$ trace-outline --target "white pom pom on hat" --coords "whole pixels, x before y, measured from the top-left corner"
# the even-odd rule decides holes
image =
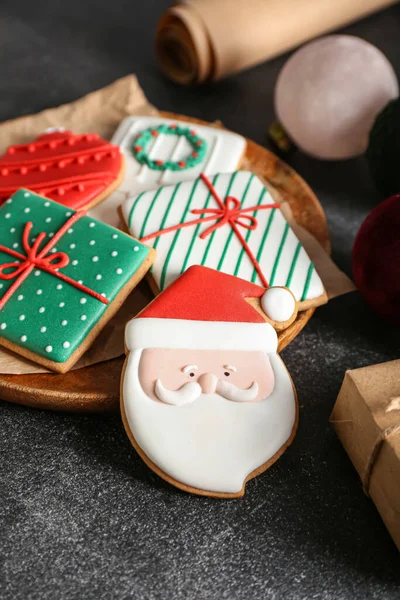
[[[261,307],[269,319],[275,322],[280,323],[287,322],[292,318],[296,311],[296,300],[293,294],[288,288],[275,286],[267,289],[261,299]]]

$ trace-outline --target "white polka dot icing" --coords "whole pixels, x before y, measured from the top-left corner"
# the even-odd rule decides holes
[[[47,353],[48,353],[52,352],[53,348],[51,345],[47,345],[45,349]]]
[[[0,325],[0,329],[2,330],[6,329],[7,325],[5,322],[2,322]]]
[[[27,337],[26,335],[22,335],[20,338],[21,342],[23,342],[23,343],[27,341]]]
[[[104,313],[108,305],[100,302],[89,293],[69,285],[66,281],[57,279],[57,272],[109,300],[114,299],[122,287],[140,266],[141,260],[131,258],[132,239],[122,233],[115,232],[102,223],[92,222],[85,216],[69,227],[62,237],[58,235],[59,227],[69,218],[64,209],[58,214],[52,201],[43,200],[40,205],[41,217],[37,218],[37,208],[27,200],[20,206],[14,201],[9,207],[0,209],[0,240],[5,239],[7,247],[16,249],[21,254],[25,252],[21,244],[23,228],[22,222],[32,221],[33,225],[29,235],[30,246],[42,231],[46,235],[39,249],[50,243],[51,235],[58,243],[47,250],[48,257],[60,252],[66,254],[70,262],[59,269],[53,257],[53,274],[41,268],[34,268],[23,284],[23,288],[12,295],[12,302],[21,309],[9,316],[8,308],[16,309],[10,302],[0,320],[0,333],[6,340],[10,339],[33,352],[60,363],[68,358]],[[10,283],[0,282],[0,299]],[[4,219],[6,213],[10,213],[8,224]],[[36,195],[31,193],[32,202]],[[44,201],[49,205],[44,209]],[[26,340],[22,341],[22,336],[26,336]],[[69,346],[64,346],[64,342],[68,342]]]
[[[63,348],[68,349],[70,346],[70,342],[68,341],[64,341],[63,344]]]

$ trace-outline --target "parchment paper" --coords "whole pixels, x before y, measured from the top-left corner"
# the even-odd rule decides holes
[[[180,84],[200,83],[208,80],[216,80],[240,71],[285,52],[312,38],[343,26],[392,4],[398,0],[185,0],[170,7],[159,21],[156,36],[156,46],[159,62],[166,75]]]
[[[76,133],[96,132],[108,140],[122,119],[129,115],[145,115],[158,114],[157,110],[149,104],[135,77],[130,75],[113,83],[107,87],[92,93],[74,102],[33,115],[27,116],[0,124],[0,153],[4,151],[11,144],[28,142],[47,128],[62,126],[72,130]],[[80,368],[119,356],[124,353],[124,330],[126,322],[135,316],[153,297],[145,280],[132,292],[122,307],[102,331],[92,346],[75,365],[74,369]],[[265,182],[272,195],[282,203],[282,210],[311,258],[316,265],[329,297],[345,293],[354,289],[354,285],[334,264],[313,236],[295,223],[287,202],[283,202],[279,193],[269,182]],[[0,374],[20,374],[49,372],[48,370],[0,347]],[[252,167],[244,160],[243,169]]]

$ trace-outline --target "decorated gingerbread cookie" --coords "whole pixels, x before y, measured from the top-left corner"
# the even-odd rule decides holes
[[[188,492],[219,497],[237,497],[243,495],[246,482],[271,466],[293,440],[297,425],[297,397],[291,378],[277,352],[277,335],[273,323],[290,324],[296,316],[297,309],[294,297],[289,290],[282,288],[265,289],[255,284],[200,266],[190,268],[162,293],[126,326],[126,346],[127,356],[121,383],[121,405],[124,424],[130,439],[137,451],[150,468],[167,481]]]
[[[156,117],[127,117],[121,124],[112,138],[112,143],[120,145],[126,159],[126,174],[123,182],[117,191],[104,203],[96,208],[92,215],[117,227],[118,221],[117,208],[125,198],[141,191],[194,179],[202,172],[209,174],[234,171],[239,167],[246,148],[246,141],[243,137],[223,129],[198,125],[189,122],[177,121]]]
[[[122,216],[128,230],[136,237],[157,250],[157,258],[151,270],[151,277],[156,291],[163,290],[189,267],[196,264],[210,267],[264,286],[286,286],[292,291],[302,309],[325,303],[326,297],[324,287],[314,265],[269,192],[260,179],[252,173],[245,171],[238,171],[228,174],[217,174],[212,177],[202,174],[195,180],[144,192],[125,201],[121,209]]]
[[[64,372],[73,366],[151,266],[154,251],[120,231],[86,216],[85,211],[75,211],[22,188],[7,200],[0,209],[0,344],[55,371]]]
[[[24,187],[75,210],[93,206],[108,196],[121,183],[124,173],[124,159],[118,147],[102,139],[95,133],[75,135],[70,131],[55,130],[41,135],[28,144],[10,146],[0,160],[0,205],[19,188]]]

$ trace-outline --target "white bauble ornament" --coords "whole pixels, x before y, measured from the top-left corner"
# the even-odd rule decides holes
[[[279,75],[275,91],[275,108],[278,118],[289,135],[301,150],[315,157],[325,159],[345,159],[363,154],[367,147],[369,132],[377,115],[390,100],[398,96],[398,82],[393,68],[382,52],[368,42],[357,37],[346,35],[331,35],[316,40],[302,47],[287,61]]]

